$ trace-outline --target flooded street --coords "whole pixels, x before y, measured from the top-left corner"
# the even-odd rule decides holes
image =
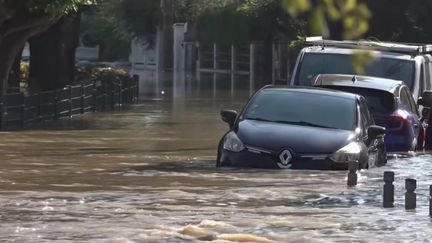
[[[67,120],[43,123],[21,131],[0,132],[0,151],[1,160],[0,175],[0,242],[195,242],[200,241],[231,242],[430,242],[432,235],[432,225],[428,209],[428,189],[432,182],[432,156],[428,154],[413,156],[403,156],[390,160],[387,166],[360,172],[358,187],[346,188],[346,171],[324,171],[264,170],[215,168],[216,150],[220,138],[229,127],[218,118],[221,108],[240,108],[248,98],[249,92],[215,91],[179,92],[174,89],[160,92],[157,86],[158,95],[127,108],[109,113],[90,113]],[[390,169],[396,173],[395,209],[382,209],[382,173]],[[418,179],[417,210],[407,213],[404,208],[404,180],[409,177]]]

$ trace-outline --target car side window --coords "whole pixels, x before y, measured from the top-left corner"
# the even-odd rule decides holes
[[[409,91],[407,87],[405,88],[406,94],[407,94],[411,109],[413,113],[419,115],[418,110],[418,108],[415,101],[413,97]]]
[[[400,91],[400,98],[401,102],[405,107],[407,109],[411,111],[412,111],[411,105],[409,99],[409,97],[406,92],[405,88],[402,88]]]
[[[429,84],[430,76],[430,63],[428,63],[430,62],[426,63],[425,74],[425,85],[424,90],[429,90],[430,88],[430,82]]]
[[[425,58],[426,61],[425,66],[425,90],[430,90],[431,88],[431,72],[432,66],[431,59],[432,57],[430,55],[426,55]]]
[[[367,128],[371,125],[370,115],[368,110],[366,102],[364,99],[360,99],[359,102],[360,109],[360,113],[362,125],[362,129],[365,135],[366,135]]]
[[[423,63],[421,64],[420,75],[420,81],[419,96],[417,97],[421,97],[422,93],[425,88],[425,68]]]
[[[364,108],[367,121],[367,126],[373,125],[374,123],[374,121],[372,115],[371,116],[370,111],[368,107],[369,107],[367,103],[367,100],[364,100],[364,107],[366,108]]]
[[[409,92],[406,87],[403,87],[401,90],[401,98],[402,102],[407,108],[408,109],[413,113],[417,114],[417,109],[414,101],[411,94]]]

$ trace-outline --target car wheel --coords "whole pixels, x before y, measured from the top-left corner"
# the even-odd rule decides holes
[[[420,130],[417,140],[418,141],[417,144],[417,149],[422,149],[424,148],[425,134],[425,130],[423,126],[423,124],[420,129]]]
[[[220,159],[221,155],[220,149],[218,149],[217,157],[216,162],[216,167],[221,167],[221,163]]]
[[[221,159],[222,147],[222,140],[221,140],[218,147],[217,156],[216,163],[216,167],[222,167]]]
[[[370,155],[368,154],[366,154],[362,156],[359,159],[359,170],[364,169],[369,169],[369,157]]]
[[[383,165],[387,164],[387,154],[385,146],[386,145],[382,145],[379,149],[378,160],[378,164],[379,166],[383,166]]]
[[[374,167],[375,166],[377,165],[371,165],[371,163],[369,158],[368,156],[368,160],[362,165],[364,166],[359,166],[359,169],[369,169]]]
[[[418,147],[418,142],[417,138],[414,138],[411,145],[410,151],[417,151]]]
[[[331,169],[334,170],[348,170],[348,163],[334,163],[331,165]]]

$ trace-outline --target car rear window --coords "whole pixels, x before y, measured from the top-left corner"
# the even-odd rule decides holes
[[[351,99],[343,97],[328,95],[317,93],[311,93],[294,90],[264,90],[257,94],[248,106],[243,116],[243,119],[263,120],[286,123],[292,122],[297,123],[301,122],[314,124],[327,127],[348,130],[353,130],[355,126],[357,118],[356,111],[356,102],[354,98]]]
[[[341,91],[349,92],[361,95],[365,98],[368,104],[369,109],[371,113],[387,114],[392,113],[395,109],[395,99],[392,93],[380,90],[369,89],[365,88],[352,87],[334,86],[321,86],[321,87],[340,90]]]
[[[317,53],[305,53],[297,74],[295,82],[296,85],[303,85],[310,86],[313,78],[318,74],[356,74],[351,64],[351,55],[341,54]],[[365,67],[365,72],[363,75],[380,77],[404,81],[411,90],[413,89],[414,72],[415,66],[414,61],[391,58],[377,58],[375,61]]]

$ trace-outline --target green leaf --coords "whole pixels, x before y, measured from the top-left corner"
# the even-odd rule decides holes
[[[299,13],[303,13],[311,9],[311,4],[309,0],[283,0],[283,6],[289,14],[293,16],[297,16]]]
[[[324,13],[324,11],[320,8],[315,8],[312,12],[309,21],[308,25],[310,30],[312,34],[317,35],[321,35],[325,37],[329,35],[329,32],[327,24],[325,20]]]
[[[357,0],[345,0],[345,1],[343,9],[344,12],[349,12],[355,10],[357,7]]]
[[[365,67],[373,62],[374,58],[373,54],[371,51],[363,50],[359,50],[361,49],[354,51],[353,55],[351,57],[351,63],[357,75],[363,75],[365,72]]]

